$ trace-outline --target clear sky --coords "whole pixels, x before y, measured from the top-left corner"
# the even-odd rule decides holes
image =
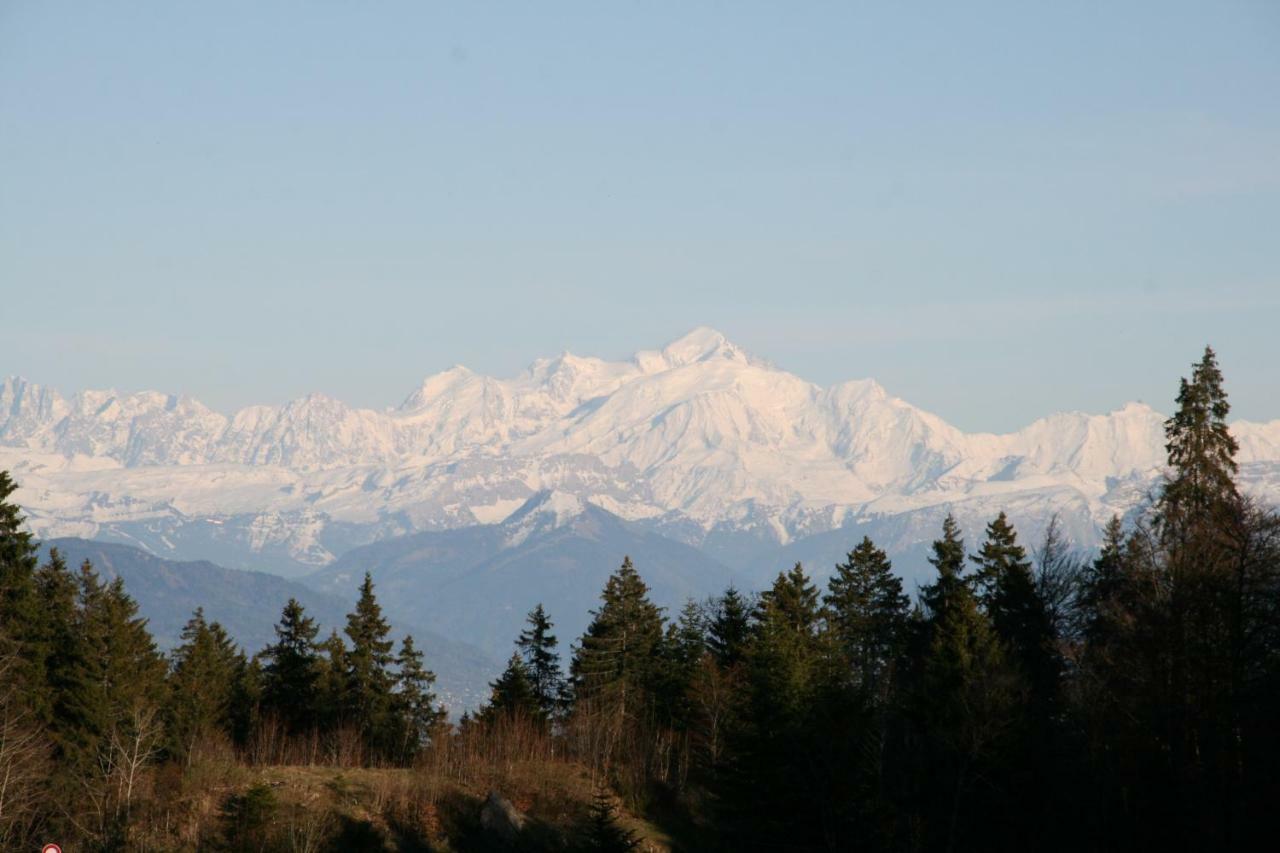
[[[511,3],[343,2],[77,3],[0,1],[0,375],[17,374],[70,391],[90,386],[187,392],[222,410],[321,390],[358,405],[395,405],[427,374],[457,363],[505,377],[561,350],[619,358],[705,323],[780,366],[823,384],[867,376],[966,429],[1010,429],[1056,409],[1103,411],[1137,398],[1168,411],[1178,378],[1207,341],[1219,349],[1238,416],[1280,418],[1280,2],[770,2]]]

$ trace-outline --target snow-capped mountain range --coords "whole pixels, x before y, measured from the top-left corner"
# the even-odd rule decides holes
[[[549,489],[557,496],[553,511],[570,518],[587,503],[699,548],[743,536],[777,546],[863,522],[955,509],[963,516],[1019,506],[1040,521],[1058,511],[1078,539],[1089,539],[1099,522],[1139,500],[1163,467],[1163,414],[1135,402],[1108,414],[1059,413],[1010,434],[967,434],[864,379],[822,388],[748,354],[713,329],[699,328],[663,348],[619,362],[570,355],[540,360],[514,379],[495,379],[458,367],[428,377],[396,409],[356,409],[317,393],[279,406],[251,406],[226,416],[193,399],[153,392],[81,391],[69,397],[17,377],[0,384],[0,463],[22,486],[17,496],[38,535],[96,537],[132,542],[162,554],[295,574],[329,564],[348,549],[391,536],[501,522],[534,494]],[[1233,423],[1245,487],[1270,500],[1280,499],[1280,421]]]

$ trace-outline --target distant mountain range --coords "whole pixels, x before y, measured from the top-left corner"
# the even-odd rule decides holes
[[[15,377],[0,384],[0,463],[23,485],[17,496],[39,536],[76,536],[133,544],[158,555],[297,576],[331,566],[352,549],[400,536],[498,524],[543,490],[568,495],[745,573],[795,554],[831,555],[822,542],[846,544],[851,530],[879,530],[891,552],[911,555],[934,535],[941,515],[952,509],[971,527],[1005,507],[1032,536],[1054,512],[1079,544],[1092,544],[1103,519],[1140,501],[1163,462],[1162,415],[1136,403],[1105,415],[1056,414],[1011,434],[966,434],[863,379],[823,388],[768,365],[709,329],[699,328],[664,348],[619,363],[567,355],[540,360],[515,379],[496,380],[456,367],[428,378],[395,409],[362,411],[317,394],[276,407],[255,405],[226,416],[185,397],[149,392],[82,391],[69,397]],[[1279,421],[1234,424],[1245,487],[1273,501],[1280,497],[1280,425]]]
[[[973,542],[996,512],[1007,510],[1027,543],[1034,543],[1052,516],[1081,548],[1093,545],[1104,520],[1141,504],[1163,469],[1163,415],[1138,403],[1104,415],[1056,414],[1009,435],[966,434],[861,379],[822,389],[746,353],[713,330],[701,328],[663,348],[620,363],[568,355],[538,361],[514,380],[497,380],[457,367],[428,378],[394,410],[359,410],[316,394],[278,407],[254,406],[226,416],[183,396],[86,390],[69,397],[18,378],[0,383],[0,464],[22,485],[16,496],[36,534],[77,562],[87,556],[108,575],[121,575],[163,643],[171,644],[196,605],[221,622],[251,651],[263,647],[287,597],[300,598],[326,627],[341,627],[363,571],[373,572],[381,602],[397,628],[422,640],[444,688],[460,707],[481,698],[534,603],[543,602],[554,620],[566,659],[610,572],[629,554],[661,605],[673,611],[687,598],[704,599],[732,582],[744,590],[760,589],[779,570],[800,561],[819,579],[865,534],[887,549],[909,582],[927,574],[924,552],[950,511]],[[1244,487],[1267,500],[1280,503],[1280,425],[1279,421],[1234,424]]]

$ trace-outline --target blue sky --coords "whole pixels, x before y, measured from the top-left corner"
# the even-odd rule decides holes
[[[361,405],[394,405],[425,375],[457,363],[504,377],[561,350],[619,358],[705,323],[780,366],[823,384],[863,376],[967,429],[1010,429],[1056,409],[1107,410],[1133,398],[1167,409],[1179,376],[1207,341],[1219,349],[1238,416],[1280,418],[1280,4],[1272,2],[980,3],[310,3],[92,4],[0,1],[0,369],[70,390],[85,386],[184,391],[224,410],[320,390]]]

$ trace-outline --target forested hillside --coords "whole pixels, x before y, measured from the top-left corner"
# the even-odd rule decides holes
[[[932,576],[913,599],[885,552],[868,537],[854,543],[823,587],[797,562],[758,592],[732,589],[669,614],[653,603],[642,566],[619,554],[585,632],[570,644],[556,637],[554,615],[535,600],[486,704],[454,725],[446,721],[434,694],[431,664],[409,636],[396,644],[368,574],[342,631],[322,636],[306,607],[291,599],[264,649],[243,650],[197,608],[171,654],[162,655],[123,582],[105,582],[91,564],[70,567],[55,550],[44,561],[10,496],[16,484],[0,476],[0,848],[19,850],[53,839],[69,850],[637,849],[734,850],[1028,850],[1267,849],[1270,812],[1280,794],[1280,516],[1240,492],[1227,398],[1214,354],[1208,349],[1178,390],[1175,413],[1164,424],[1168,469],[1144,511],[1110,522],[1100,551],[1079,554],[1054,526],[1034,543],[1023,542],[1004,512],[993,515],[979,541],[965,542],[953,517],[943,521],[928,555]]]

